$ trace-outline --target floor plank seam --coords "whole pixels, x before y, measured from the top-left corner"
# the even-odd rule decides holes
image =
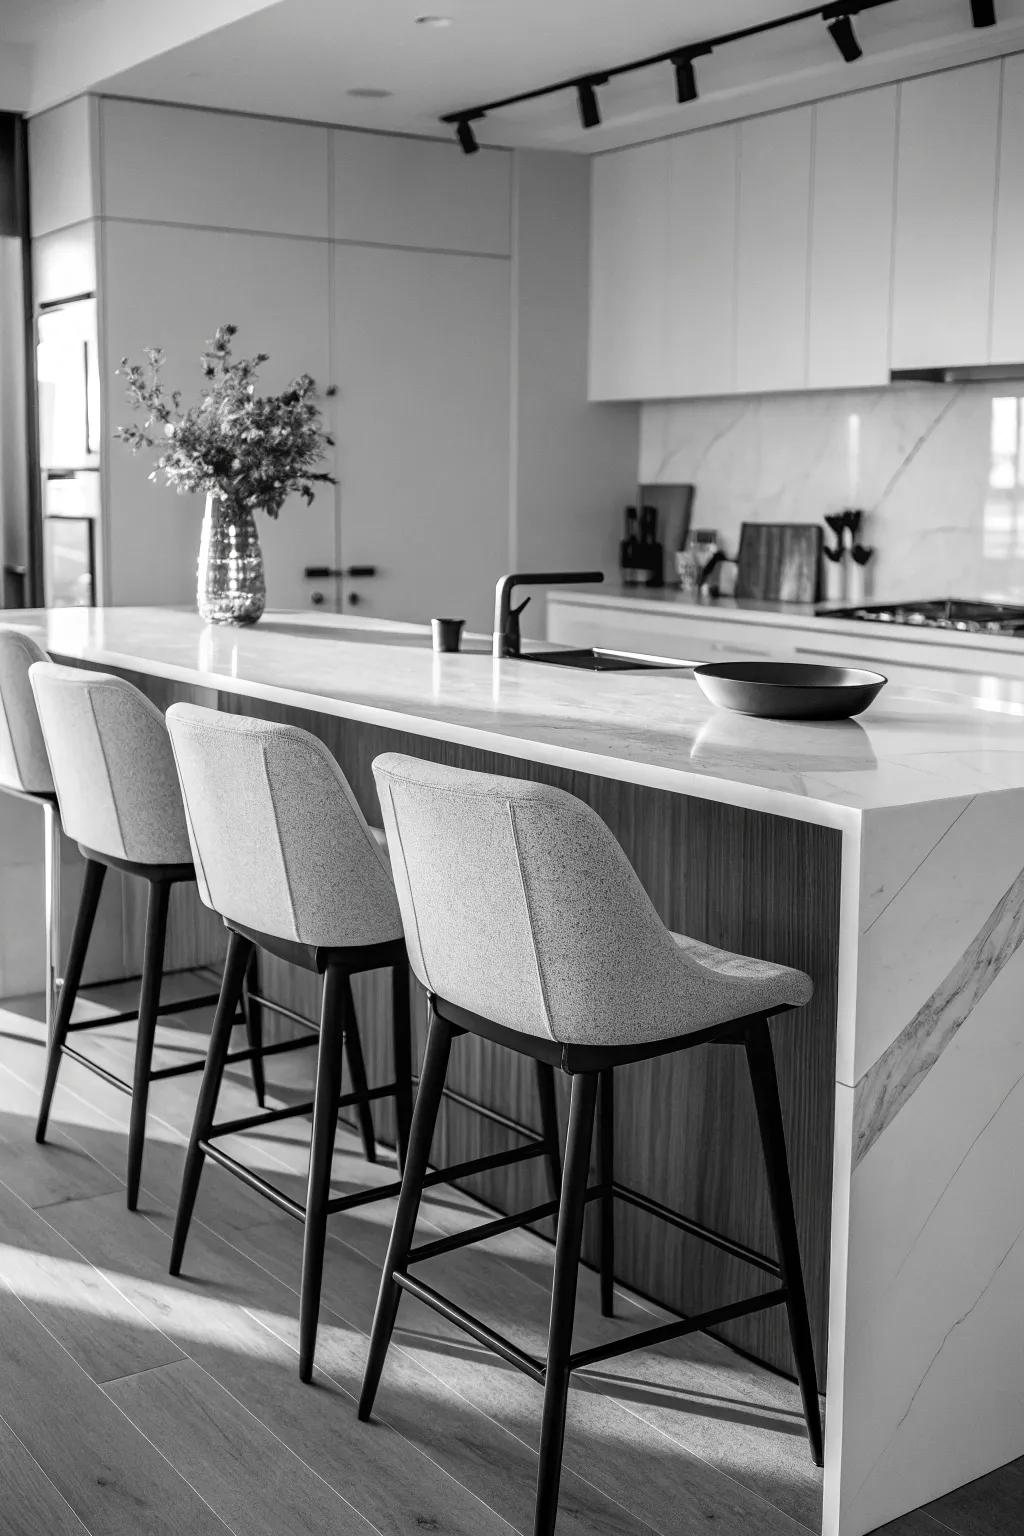
[[[616,1410],[627,1413],[647,1430],[657,1429],[658,1438],[678,1447],[687,1455],[702,1463],[712,1476],[739,1489],[746,1495],[756,1497],[760,1503],[792,1524],[795,1530],[806,1531],[810,1528],[749,1485],[736,1479],[695,1452],[690,1445],[650,1422],[621,1402],[616,1401]],[[528,1442],[489,1415],[433,1371],[408,1348],[399,1345],[404,1355],[440,1385],[444,1391],[452,1393],[474,1414],[479,1414],[489,1422],[502,1434],[506,1434],[528,1449],[534,1449]],[[295,1291],[287,1282],[223,1235],[197,1218],[197,1223],[209,1237],[223,1243],[245,1262],[254,1265],[265,1273],[276,1283],[282,1285],[294,1295]],[[547,1290],[543,1283],[524,1271],[504,1255],[491,1253],[489,1257],[507,1271],[514,1284],[521,1285],[525,1283],[546,1298]],[[77,1090],[65,1084],[65,1090],[94,1114],[99,1114],[123,1134],[124,1127],[118,1120]],[[69,1142],[103,1169],[123,1187],[123,1182],[117,1170],[110,1167],[79,1141],[63,1126],[63,1134]],[[355,1255],[363,1262],[373,1262],[373,1258],[356,1244],[332,1230],[330,1236],[332,1244]],[[662,1315],[654,1308],[617,1287],[617,1294],[621,1303],[647,1316]],[[295,1167],[276,1155],[266,1140],[260,1144],[265,1158],[291,1177],[300,1177]],[[452,1192],[471,1203],[466,1206],[467,1213],[486,1220],[493,1214],[466,1191],[458,1190],[453,1185]],[[600,1500],[618,1508],[625,1508],[613,1496],[590,1482],[588,1478],[573,1468],[573,1472]],[[177,1126],[156,1113],[152,1118],[169,1132],[174,1144],[185,1144],[188,1138]],[[366,1332],[329,1306],[324,1308],[339,1324],[366,1337]],[[388,1428],[434,1465],[439,1466],[415,1442],[409,1441],[389,1422]],[[245,1308],[251,1318],[286,1347],[292,1347],[261,1319]],[[173,1208],[147,1188],[147,1197],[163,1212],[173,1214]],[[323,1373],[347,1398],[352,1396],[348,1388],[329,1373]],[[426,1217],[422,1224],[432,1232],[442,1233],[447,1229]],[[11,1078],[31,1088],[19,1074],[5,1067]],[[538,1243],[543,1243],[546,1251],[552,1246],[539,1234],[532,1234]],[[201,1369],[205,1369],[185,1350],[183,1354]],[[662,1536],[676,1536],[673,1532],[665,1531]],[[442,1467],[438,1468],[446,1476],[452,1476]],[[56,1205],[67,1202],[55,1201],[50,1203]],[[254,1229],[258,1229],[260,1223],[254,1223]],[[142,1212],[145,1220],[151,1219]],[[482,1501],[483,1508],[490,1508]]]
[[[384,1536],[383,1532],[338,1489],[306,1461],[274,1431],[272,1427],[250,1409],[201,1362],[186,1353],[183,1361],[165,1362],[138,1373],[132,1373],[118,1380],[131,1380],[134,1375],[144,1375],[178,1369],[184,1362],[192,1365],[235,1405],[247,1419],[260,1426],[281,1449],[287,1458],[294,1460],[312,1478],[336,1497],[377,1536]],[[115,1400],[105,1392],[107,1399],[119,1407]],[[113,1380],[100,1386],[113,1385]]]
[[[452,1392],[472,1413],[479,1413],[501,1433],[508,1434],[521,1445],[532,1450],[530,1443],[510,1430],[462,1394],[448,1385],[445,1380],[415,1356],[411,1350],[396,1341],[396,1347],[401,1348],[405,1357],[425,1371],[447,1392]],[[701,1461],[713,1475],[743,1490],[747,1494],[757,1497],[765,1506],[793,1523],[797,1530],[804,1531],[811,1529],[757,1491],[735,1479],[692,1451],[688,1446],[669,1435],[662,1434],[670,1443],[677,1444],[688,1454]],[[197,1216],[194,1220],[196,1225],[201,1227],[207,1235],[227,1244],[234,1252],[249,1262],[253,1263],[273,1279],[285,1285],[294,1296],[298,1293],[271,1270],[260,1264],[217,1230],[209,1226]],[[505,1258],[497,1255],[491,1255],[510,1275],[516,1283],[522,1283],[524,1277],[530,1286],[542,1295],[546,1295],[545,1287],[538,1281],[526,1276]],[[574,1466],[570,1469],[600,1500],[608,1502],[614,1508],[626,1508],[614,1496],[597,1486]],[[336,1231],[328,1231],[331,1244],[348,1250],[364,1262],[373,1262],[372,1258],[349,1240],[340,1236]],[[63,1126],[63,1133],[68,1140],[113,1177],[120,1178],[117,1170],[111,1168],[74,1138]],[[324,1304],[322,1311],[330,1314],[342,1326],[368,1337],[366,1331],[341,1314],[334,1311],[329,1304]],[[151,1117],[172,1132],[175,1142],[182,1144],[187,1143],[187,1138],[175,1126],[158,1115]],[[117,1121],[96,1106],[76,1090],[65,1087],[71,1093],[88,1108],[96,1110],[113,1124],[118,1125]],[[148,1198],[167,1214],[173,1214],[173,1208],[169,1206],[143,1184],[143,1188]],[[297,1176],[294,1169],[281,1159],[271,1154],[271,1158],[282,1170],[292,1176]],[[433,1232],[440,1234],[445,1230],[426,1216],[423,1220],[423,1226]],[[262,1319],[255,1319],[280,1342],[289,1347]],[[401,1435],[403,1441],[411,1446],[418,1454],[425,1455],[420,1446]],[[475,1205],[469,1208],[474,1214],[486,1217],[491,1213]],[[328,1377],[340,1390],[351,1396],[347,1388],[333,1377]],[[652,1426],[639,1415],[631,1413],[632,1417],[644,1425],[646,1430]],[[473,1196],[452,1187],[458,1195],[472,1201]],[[400,1434],[393,1424],[383,1420],[392,1432]],[[677,1536],[673,1532],[666,1530],[660,1536]],[[617,1404],[623,1412],[632,1412],[626,1406]],[[632,1298],[627,1295],[619,1298],[632,1303]],[[10,1073],[19,1081],[24,1082],[16,1073]],[[647,1307],[638,1307],[637,1310],[647,1312]],[[144,1212],[140,1212],[144,1219],[149,1219]],[[428,1455],[427,1460],[433,1461]]]
[[[171,1469],[174,1474],[193,1492],[195,1496],[209,1511],[214,1520],[231,1536],[245,1536],[244,1532],[238,1531],[224,1520],[187,1478],[178,1470],[160,1448],[137,1426],[112,1398],[103,1393],[105,1398],[127,1422],[135,1433],[139,1435]],[[102,1388],[97,1386],[82,1366],[49,1327],[16,1292],[4,1275],[0,1275],[0,1281],[18,1304],[24,1308],[42,1331],[46,1333],[52,1342],[67,1358],[75,1369],[92,1385],[102,1392]]]
[[[33,1463],[41,1477],[71,1516],[88,1536],[94,1535],[82,1520],[78,1513],[59,1489],[49,1476],[20,1436],[15,1428],[5,1416],[0,1415],[0,1423],[5,1427],[29,1460]]]

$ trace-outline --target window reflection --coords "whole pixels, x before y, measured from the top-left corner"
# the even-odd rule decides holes
[[[991,401],[990,454],[989,476],[983,523],[983,551],[985,559],[1000,560],[1024,557],[1024,397],[997,397]]]

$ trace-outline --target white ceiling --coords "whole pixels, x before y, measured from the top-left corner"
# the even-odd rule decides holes
[[[138,46],[128,65],[110,49],[105,71],[97,56],[79,89],[417,134],[443,134],[442,114],[793,12],[812,0],[204,0],[0,0],[0,41],[32,43],[56,58],[59,33],[96,12],[153,10],[178,19],[178,37],[154,30],[148,51]],[[584,134],[571,91],[494,115],[478,128],[481,142],[591,152],[950,64],[1024,47],[1024,0],[997,0],[999,27],[973,30],[969,0],[895,0],[855,20],[865,57],[854,66],[843,65],[819,18],[729,47],[696,64],[701,101],[678,107],[669,66],[620,78],[600,91],[604,125]],[[33,81],[33,110],[58,99],[41,66]],[[434,29],[414,22],[425,10],[451,17],[452,26]],[[369,87],[392,93],[381,101],[354,97],[347,92]],[[68,49],[61,48],[60,88],[68,95]]]

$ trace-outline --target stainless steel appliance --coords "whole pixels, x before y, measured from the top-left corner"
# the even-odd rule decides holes
[[[1024,606],[970,599],[941,598],[918,601],[909,601],[817,610],[818,616],[975,633],[1024,635]]]
[[[88,606],[96,603],[97,533],[100,515],[100,415],[96,299],[89,296],[42,308],[37,320],[37,360],[40,468],[42,477],[43,565],[44,600],[47,606]]]

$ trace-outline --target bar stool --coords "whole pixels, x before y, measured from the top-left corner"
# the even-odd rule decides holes
[[[40,807],[42,813],[44,869],[44,917],[46,941],[45,996],[47,1039],[53,1037],[60,958],[60,891],[61,831],[56,795],[28,671],[35,662],[47,662],[47,653],[29,636],[16,630],[4,629],[0,631],[0,790]]]
[[[36,1131],[36,1141],[45,1141],[52,1100],[62,1056],[68,1056],[131,1096],[127,1174],[127,1208],[136,1210],[141,1176],[149,1086],[152,1082],[202,1069],[202,1058],[153,1070],[152,1055],[158,1018],[214,1004],[215,993],[168,1004],[159,1002],[171,887],[196,878],[170,743],[161,713],[132,683],[113,675],[37,661],[28,669],[64,827],[86,859],[83,887],[57,1007]],[[107,869],[114,868],[144,880],[149,888],[139,1009],[72,1023],[72,1014]],[[68,1044],[70,1033],[138,1020],[133,1079],[128,1082]],[[248,1047],[231,1058],[250,1062],[258,1097],[262,1098],[261,1042],[257,1016],[246,1014]]]
[[[726,952],[667,931],[615,837],[589,806],[556,788],[384,754],[373,763],[413,970],[429,993],[429,1030],[402,1186],[381,1283],[358,1411],[363,1421],[371,1415],[402,1293],[407,1290],[544,1386],[534,1536],[550,1536],[555,1529],[568,1389],[571,1371],[768,1308],[786,1305],[812,1456],[821,1465],[823,1433],[768,1018],[809,1001],[813,983],[800,971]],[[700,1045],[743,1046],[748,1062],[765,1163],[779,1256],[777,1264],[679,1217],[680,1224],[773,1272],[780,1284],[765,1293],[574,1354],[572,1332],[585,1205],[595,1198],[608,1225],[615,1186],[608,1141],[604,1145],[597,1186],[587,1187],[598,1091],[616,1067]],[[480,1225],[469,1232],[414,1248],[414,1228],[453,1039],[468,1032],[556,1066],[571,1078],[570,1112],[559,1203]],[[556,1211],[558,1218],[546,1359],[532,1357],[412,1274],[413,1265]]]

